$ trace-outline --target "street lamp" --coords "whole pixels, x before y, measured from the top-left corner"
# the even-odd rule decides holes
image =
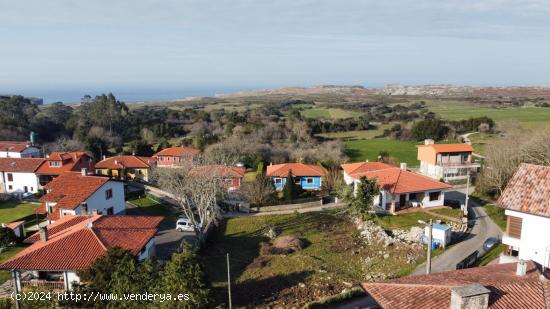
[[[432,239],[433,221],[431,218],[428,223],[422,220],[418,220],[418,223],[423,224],[429,227],[428,236],[428,243],[426,269],[426,274],[430,274],[431,272],[431,263]]]

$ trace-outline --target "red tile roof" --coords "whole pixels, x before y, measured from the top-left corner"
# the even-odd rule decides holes
[[[245,170],[243,167],[230,166],[220,165],[205,165],[203,166],[199,166],[194,168],[190,170],[189,175],[209,175],[228,178],[241,178],[244,176]]]
[[[49,183],[43,187],[48,190],[48,193],[41,197],[39,201],[46,202],[53,202],[57,203],[55,207],[59,209],[74,209],[87,199],[102,186],[109,181],[109,178],[96,176],[84,176],[78,172],[66,172],[49,182]]]
[[[522,163],[509,181],[505,189],[497,202],[498,207],[546,217],[550,217],[550,167],[530,164]]]
[[[383,308],[408,309],[418,308],[437,309],[450,307],[451,289],[454,288],[476,283],[483,285],[491,291],[489,298],[489,308],[548,308],[544,305],[550,300],[548,294],[544,290],[550,287],[550,283],[546,280],[541,281],[538,276],[542,274],[533,262],[529,262],[527,275],[520,277],[515,274],[516,263],[490,265],[483,267],[451,271],[426,275],[406,277],[383,282],[369,283],[363,283],[362,285],[366,292]]]
[[[384,163],[376,162],[363,162],[359,163],[342,164],[341,165],[345,172],[351,177],[358,180],[363,176],[365,176],[369,179],[375,178],[381,188],[393,194],[427,191],[432,190],[441,190],[450,188],[451,186],[423,175],[401,169]]]
[[[27,148],[29,147],[29,143],[25,141],[0,141],[0,151],[4,152],[6,151],[13,152],[17,152],[19,153],[23,151]]]
[[[77,270],[86,268],[110,248],[119,247],[137,255],[156,233],[158,224],[162,221],[162,217],[119,216],[66,216],[48,227],[48,240],[44,242],[39,241],[39,235],[32,245],[0,265],[1,269],[40,270]],[[83,217],[78,219],[74,217]]]
[[[437,153],[442,153],[463,152],[473,152],[473,148],[471,144],[462,143],[460,144],[442,144],[420,145],[416,146],[419,147],[428,147],[433,148],[436,152]]]
[[[37,169],[36,173],[40,175],[59,175],[67,171],[79,171],[83,168],[87,168],[89,172],[94,172],[94,162],[86,153],[79,151],[76,152],[61,153],[57,152],[51,153],[44,163]],[[57,167],[53,167],[49,165],[49,161],[63,161],[62,166]]]
[[[320,177],[326,175],[327,172],[325,168],[319,165],[298,163],[286,163],[282,164],[271,165],[267,167],[267,171],[266,175],[269,177],[287,177],[290,170],[293,176],[303,177],[306,176],[316,176]]]
[[[25,222],[23,219],[22,221],[18,221],[7,223],[6,224],[2,223],[2,226],[9,228],[13,230],[20,226],[24,224]]]
[[[155,158],[157,156],[173,156],[177,157],[188,156],[194,156],[200,153],[200,149],[193,148],[189,147],[170,147],[162,150],[154,154]]]
[[[0,158],[0,171],[9,172],[32,173],[34,173],[45,160],[46,159],[40,158]]]
[[[152,157],[147,157],[127,155],[120,155],[108,158],[107,158],[95,164],[95,169],[119,169],[128,168],[132,169],[141,168],[149,168],[154,165],[156,159]]]

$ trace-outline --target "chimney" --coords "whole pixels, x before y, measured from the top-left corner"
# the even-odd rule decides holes
[[[488,309],[490,290],[479,284],[473,284],[464,286],[451,289],[451,309]]]
[[[41,226],[43,227],[39,227],[39,229],[40,241],[44,243],[45,242],[48,240],[48,231],[46,227],[47,226]]]
[[[135,156],[136,154],[136,152],[134,151],[132,151],[132,156]]]
[[[86,202],[82,202],[84,203],[81,203],[81,211],[82,215],[87,215],[88,213],[88,206]]]
[[[432,139],[425,139],[424,144],[427,145],[432,145],[434,144],[434,140]]]
[[[87,176],[88,174],[88,169],[86,168],[82,168],[81,171],[82,176]]]
[[[401,164],[400,162],[400,169],[406,171],[407,169],[407,163],[402,162]]]
[[[517,264],[516,273],[517,276],[525,276],[527,271],[527,261],[520,259]]]
[[[98,210],[97,209],[93,209],[92,212],[93,215],[98,215]]]
[[[105,160],[106,159],[106,155],[103,155],[102,158],[102,160]]]
[[[116,160],[114,160],[114,164],[117,165],[118,163],[118,161]]]

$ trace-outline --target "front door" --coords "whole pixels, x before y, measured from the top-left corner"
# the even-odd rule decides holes
[[[406,194],[401,194],[399,198],[399,204],[400,208],[403,208],[405,206],[406,202]]]
[[[28,187],[26,186],[24,186],[24,192],[27,193],[28,191]]]

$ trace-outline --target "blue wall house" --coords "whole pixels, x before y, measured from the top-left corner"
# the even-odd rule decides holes
[[[320,190],[322,182],[322,177],[326,175],[327,171],[322,166],[318,165],[298,163],[287,163],[281,164],[271,165],[267,167],[267,176],[272,178],[275,187],[278,191],[283,189],[286,183],[286,179],[290,170],[296,184],[300,185],[305,190]]]

